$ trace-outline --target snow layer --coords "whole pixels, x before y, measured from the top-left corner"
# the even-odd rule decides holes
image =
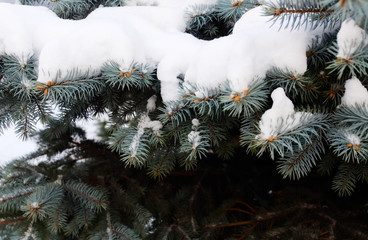
[[[51,21],[50,26],[59,18],[50,10],[43,7],[23,6],[4,3],[0,3],[0,54],[13,54],[17,56],[22,60],[34,54],[34,49],[33,38],[36,37],[38,29],[43,27],[44,23]]]
[[[214,4],[219,0],[179,0],[181,1],[175,0],[126,0],[124,5],[131,6],[150,6],[148,5],[155,6],[166,6],[178,8],[184,10],[193,5],[206,4]]]
[[[7,3],[16,3],[19,1],[17,0],[0,0],[0,2]]]
[[[368,38],[366,33],[364,29],[360,28],[355,22],[353,19],[348,19],[343,22],[339,31],[337,35],[337,42],[339,47],[339,51],[338,52],[337,57],[342,58],[350,58],[352,54],[356,51],[358,47],[362,44],[364,45],[368,43]]]
[[[368,107],[368,92],[366,88],[361,84],[360,80],[355,77],[353,77],[353,78],[346,81],[345,86],[345,91],[344,95],[341,99],[341,104],[345,106],[351,107],[357,105],[364,105]]]
[[[185,82],[194,84],[203,89],[219,89],[228,79],[233,91],[242,91],[248,88],[254,79],[262,78],[271,67],[287,68],[297,74],[305,73],[307,67],[305,52],[310,39],[319,34],[318,30],[293,30],[271,26],[270,16],[264,16],[262,7],[257,7],[245,13],[235,25],[233,34],[210,41],[200,40],[184,32],[187,19],[185,9],[194,4],[214,4],[216,0],[185,1],[169,0],[153,1],[128,1],[129,7],[111,8],[98,8],[85,19],[77,21],[60,19],[52,12],[46,8],[6,4],[0,4],[0,54],[14,54],[24,61],[33,54],[39,57],[39,74],[38,81],[46,83],[51,80],[61,81],[82,75],[95,75],[99,73],[103,63],[111,59],[120,64],[122,70],[126,69],[134,62],[147,63],[157,67],[157,75],[161,83],[161,94],[165,103],[179,99],[179,82],[178,75],[183,74]],[[156,6],[133,6],[140,4],[151,4]],[[198,94],[206,95],[207,91]]]
[[[263,114],[259,123],[260,134],[255,138],[265,140],[272,138],[277,137],[280,132],[285,130],[286,128],[291,130],[292,129],[299,125],[301,120],[303,116],[303,112],[295,112],[293,103],[285,94],[284,90],[281,87],[276,89],[272,92],[271,96],[273,103],[272,107]]]

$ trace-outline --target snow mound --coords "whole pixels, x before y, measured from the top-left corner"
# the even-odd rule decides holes
[[[278,136],[281,131],[285,131],[286,128],[291,130],[299,125],[303,116],[309,113],[297,112],[294,111],[294,106],[292,102],[286,95],[282,88],[277,88],[272,92],[271,97],[273,101],[272,107],[263,114],[259,123],[260,134],[257,135],[256,138],[262,140],[273,139]]]
[[[351,19],[348,19],[343,22],[339,31],[337,35],[337,41],[339,48],[339,50],[337,56],[339,58],[343,58],[345,59],[350,58],[353,53],[357,50],[359,46],[368,44],[368,40],[367,35],[364,29],[360,28],[355,22],[355,21]]]
[[[343,106],[352,107],[358,104],[359,105],[364,105],[368,107],[368,92],[366,88],[361,84],[360,80],[355,77],[353,77],[353,78],[346,81],[345,86],[345,91],[344,95],[341,99],[341,103]]]

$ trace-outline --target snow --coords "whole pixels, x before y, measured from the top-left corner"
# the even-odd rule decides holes
[[[175,0],[125,0],[125,5],[130,6],[157,6],[161,6],[159,7],[165,6],[174,7],[183,10],[193,5],[206,4],[216,4],[217,0],[179,0],[181,1]]]
[[[147,106],[146,104],[147,112],[151,112],[155,110],[156,108],[156,104],[157,96],[155,95],[151,96],[147,101]]]
[[[194,118],[192,121],[192,127],[193,131],[191,131],[188,135],[188,141],[193,144],[192,145],[193,149],[196,149],[199,145],[201,141],[201,138],[200,133],[201,132],[197,131],[200,124],[200,123],[198,119]]]
[[[263,78],[268,70],[274,67],[283,68],[287,68],[296,74],[301,74],[305,72],[307,68],[306,56],[305,52],[313,37],[317,36],[321,31],[318,29],[312,31],[296,30],[290,31],[290,28],[280,28],[276,25],[272,26],[271,16],[264,16],[262,7],[256,7],[247,12],[236,22],[232,35],[206,42],[192,61],[191,65],[185,75],[185,80],[193,83],[205,88],[221,88],[225,81],[229,79],[231,88],[235,91],[241,92],[249,88],[249,85],[257,78]]]
[[[53,183],[60,185],[62,184],[63,175],[58,175],[58,177],[56,181]]]
[[[276,25],[271,27],[272,24],[271,17],[263,16],[263,7],[257,7],[245,13],[239,21],[235,24],[233,34],[238,39],[233,50],[229,65],[228,77],[231,81],[236,91],[242,91],[248,88],[249,83],[257,76],[263,78],[268,70],[274,67],[283,68],[287,68],[297,74],[301,74],[305,72],[307,68],[305,52],[308,44],[307,37],[308,32],[297,30],[290,31],[290,28],[280,28]]]
[[[191,131],[188,135],[188,141],[191,142],[194,149],[198,147],[201,141],[201,137],[199,132],[197,131]]]
[[[141,137],[142,137],[144,132],[144,128],[140,127],[142,128],[138,128],[138,130],[134,137],[133,138],[133,139],[129,147],[129,151],[130,151],[132,157],[134,158],[136,156],[138,149]]]
[[[125,3],[126,6],[156,6],[158,5],[158,1],[156,0],[126,0]]]
[[[34,48],[32,39],[38,28],[43,26],[45,22],[53,21],[49,24],[52,25],[54,19],[58,19],[56,15],[50,10],[44,7],[23,6],[4,3],[0,3],[0,54],[13,54],[17,56],[25,63],[25,60],[30,56],[34,54]]]
[[[306,49],[312,37],[321,33],[317,31],[281,29],[277,26],[272,27],[271,16],[264,16],[262,5],[245,13],[239,21],[235,24],[233,34],[210,41],[200,40],[184,32],[188,18],[186,11],[190,6],[198,4],[216,4],[214,0],[188,1],[161,0],[163,1],[128,1],[127,7],[113,8],[98,8],[85,19],[77,21],[59,19],[53,12],[42,6],[35,7],[7,4],[0,4],[0,54],[14,54],[24,60],[34,54],[39,58],[39,74],[38,81],[45,83],[49,81],[61,81],[86,75],[95,75],[99,73],[103,63],[109,60],[117,62],[122,69],[127,68],[134,62],[147,63],[157,67],[157,74],[161,84],[161,94],[165,103],[179,99],[180,83],[177,76],[183,73],[185,81],[205,90],[201,95],[207,95],[206,89],[221,89],[227,80],[234,91],[244,91],[257,78],[261,78],[273,67],[285,68],[298,74],[306,72]],[[145,3],[155,6],[134,6]]]
[[[159,131],[162,127],[162,123],[159,121],[157,120],[153,121],[152,122],[148,116],[144,116],[141,120],[138,126],[140,128],[148,128],[153,130],[153,131],[156,135],[160,135],[160,133]]]
[[[362,45],[366,45],[368,42],[368,38],[366,33],[364,29],[360,28],[355,22],[355,21],[351,19],[348,19],[343,22],[339,31],[337,35],[337,41],[339,48],[339,50],[337,56],[338,58],[342,58],[347,59],[351,57],[358,48],[358,47]]]
[[[32,228],[33,223],[31,223],[28,228],[27,231],[26,231],[24,236],[21,240],[36,239],[36,236],[33,232],[33,226]]]
[[[192,121],[193,128],[198,128],[198,127],[200,124],[199,120],[197,118],[193,118]]]
[[[14,3],[12,4],[19,2],[16,0],[0,0],[0,2],[7,3]]]
[[[352,133],[347,133],[346,132],[345,137],[350,141],[348,142],[354,145],[360,145],[361,143],[359,136],[356,135]]]
[[[123,65],[129,66],[133,62],[134,56],[135,46],[129,37],[127,37],[128,33],[126,32],[116,24],[112,23],[107,24],[102,21],[89,21],[81,20],[81,21],[65,24],[71,26],[64,26],[72,33],[53,41],[48,42],[42,50],[39,57],[39,76],[38,81],[45,83],[51,80],[57,81],[68,76],[74,69],[83,74],[88,73],[92,75],[98,74],[102,65],[109,60],[115,61]],[[94,41],[89,40],[94,38]],[[117,41],[110,41],[114,39]],[[55,56],[58,56],[56,60]]]
[[[275,139],[281,131],[285,131],[287,129],[292,129],[299,125],[301,120],[307,113],[297,112],[294,111],[294,106],[292,102],[286,95],[283,88],[279,87],[272,92],[271,97],[273,101],[272,107],[263,114],[259,123],[260,134],[255,137],[262,140]]]
[[[353,77],[353,78],[346,81],[345,86],[345,91],[344,95],[341,99],[341,103],[343,106],[352,107],[358,104],[359,105],[364,105],[368,108],[368,92],[366,88],[361,84],[360,80],[355,77]]]
[[[49,81],[62,81],[66,78],[77,78],[82,75],[98,75],[104,62],[112,60],[118,63],[123,71],[129,67],[133,61],[157,66],[157,75],[161,83],[161,95],[164,102],[174,101],[180,98],[180,81],[176,76],[184,74],[184,86],[193,84],[202,89],[195,94],[201,97],[209,95],[212,89],[221,89],[228,80],[232,89],[239,92],[249,88],[253,81],[263,78],[268,70],[274,67],[285,68],[297,74],[302,74],[307,70],[306,51],[313,37],[322,35],[322,29],[309,30],[302,27],[297,30],[281,27],[277,23],[272,26],[271,16],[264,16],[262,5],[245,13],[235,24],[233,33],[228,36],[208,41],[200,40],[189,34],[184,33],[188,19],[187,11],[194,5],[205,4],[216,4],[217,0],[126,0],[127,7],[113,8],[102,7],[95,10],[85,19],[76,21],[59,19],[49,8],[41,6],[28,6],[0,3],[0,54],[15,54],[23,63],[34,54],[38,59],[38,81],[45,83]],[[293,126],[299,122],[300,113],[295,113],[293,105],[282,90],[276,89],[272,96],[274,104],[262,117],[260,124],[261,133],[258,137],[263,139],[276,135],[276,129],[281,123],[290,122]],[[345,44],[350,50],[365,38],[364,32],[352,20],[344,22],[338,36],[338,43],[341,51],[346,53]],[[143,133],[144,128],[151,128],[158,133],[162,125],[159,121],[151,121],[146,114],[141,120],[135,140],[139,140]],[[199,132],[193,130],[188,137],[195,145],[200,139]],[[155,110],[155,98],[147,101],[147,112]],[[134,153],[138,143],[133,141],[131,147]],[[3,0],[2,2],[16,2]],[[276,2],[270,0],[262,2]],[[351,46],[352,41],[356,43]]]
[[[149,118],[148,113],[144,113],[140,118],[138,125],[138,130],[136,134],[135,134],[131,143],[129,147],[129,150],[132,157],[135,157],[137,153],[141,137],[143,136],[145,128],[146,129],[150,129],[153,131],[155,135],[160,136],[160,130],[163,126],[161,122],[157,120],[153,121]]]
[[[113,20],[119,22],[120,26],[125,26],[129,24],[137,28],[140,33],[143,34],[142,30],[149,31],[148,27],[152,27],[160,29],[164,31],[178,31],[182,32],[185,31],[186,26],[184,13],[181,9],[173,7],[163,6],[159,7],[145,6],[134,7],[133,5],[129,7],[115,7],[101,8],[97,9],[90,14],[88,16],[85,20],[96,19],[101,20],[106,19]]]

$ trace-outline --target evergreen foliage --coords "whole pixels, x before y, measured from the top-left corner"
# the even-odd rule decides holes
[[[246,1],[220,0],[214,5],[192,5],[186,12],[188,20],[186,32],[200,39],[208,40],[230,34],[236,21],[246,12],[255,7],[263,5],[265,15],[273,16],[272,20],[293,29],[322,27],[331,31],[312,41],[306,52],[308,69],[304,74],[296,74],[289,69],[274,68],[267,72],[265,79],[254,79],[247,88],[240,92],[233,90],[230,82],[226,82],[222,89],[204,89],[199,85],[181,84],[180,100],[163,103],[156,67],[135,62],[123,71],[117,62],[107,61],[99,74],[89,73],[81,75],[78,69],[45,83],[37,82],[38,59],[31,55],[24,61],[13,55],[0,55],[0,134],[12,124],[21,138],[33,137],[38,140],[39,150],[9,163],[1,169],[0,204],[0,226],[4,239],[227,239],[232,235],[239,239],[258,239],[266,237],[270,239],[310,239],[317,234],[323,239],[342,239],[350,234],[358,239],[367,237],[367,231],[352,231],[348,225],[339,229],[342,221],[334,219],[321,207],[300,201],[294,207],[287,206],[289,199],[283,199],[282,209],[268,212],[266,202],[259,209],[241,201],[234,192],[247,191],[259,197],[251,183],[242,185],[236,179],[241,181],[238,158],[256,165],[255,158],[263,164],[266,160],[277,163],[271,170],[263,166],[266,170],[278,172],[285,179],[300,180],[309,175],[327,175],[319,178],[330,182],[338,196],[349,196],[365,187],[368,182],[368,106],[358,103],[353,106],[341,105],[345,82],[354,76],[360,79],[364,87],[367,83],[368,61],[368,46],[364,41],[348,56],[340,57],[337,39],[338,30],[345,19],[352,18],[363,30],[368,31],[368,2],[351,0],[297,1],[282,0],[279,4],[265,4],[261,1]],[[61,18],[77,20],[83,19],[101,5],[105,7],[124,7],[124,0],[59,0],[55,1],[23,0],[21,4],[30,5],[45,4]],[[272,105],[269,94],[281,86],[288,97],[294,102],[296,113],[288,119],[281,119],[271,136],[263,138],[260,124],[263,115]],[[76,126],[76,121],[105,114],[109,119],[101,124],[101,141],[87,139],[83,130]],[[290,231],[294,217],[309,211],[317,214],[319,226],[300,222]],[[43,122],[44,130],[38,130],[35,125]],[[147,102],[155,102],[156,107],[148,107]],[[184,175],[194,176],[189,181]],[[353,226],[362,227],[353,220]]]

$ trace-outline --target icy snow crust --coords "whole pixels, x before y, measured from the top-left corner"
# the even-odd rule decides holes
[[[29,56],[34,55],[39,58],[38,69],[38,81],[46,83],[48,81],[61,81],[71,74],[78,75],[98,75],[104,62],[111,60],[119,63],[122,71],[128,69],[132,62],[146,63],[157,68],[158,77],[161,82],[161,95],[165,102],[174,101],[179,98],[179,84],[178,75],[183,73],[186,82],[194,84],[203,89],[218,89],[228,80],[233,91],[242,91],[248,88],[254,79],[261,79],[271,67],[287,68],[297,74],[305,73],[307,67],[305,51],[312,37],[320,34],[320,30],[293,30],[281,28],[276,24],[272,26],[271,16],[263,16],[262,7],[257,7],[245,13],[235,25],[233,34],[210,41],[200,40],[184,32],[188,20],[184,12],[190,5],[203,3],[214,4],[215,0],[186,1],[162,0],[164,1],[144,0],[141,4],[151,4],[157,6],[129,6],[117,8],[100,8],[91,13],[87,18],[79,21],[59,19],[52,11],[44,7],[26,6],[0,3],[0,54],[15,54],[23,63]],[[137,5],[138,1],[132,1],[132,5]]]

